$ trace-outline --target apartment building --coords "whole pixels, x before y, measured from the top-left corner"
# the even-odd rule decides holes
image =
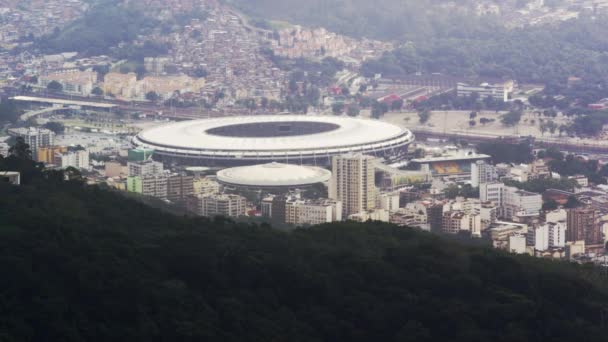
[[[168,177],[167,184],[167,199],[174,203],[182,203],[190,196],[194,194],[194,177],[183,175],[175,174]]]
[[[45,147],[54,146],[55,137],[55,133],[47,129],[30,127],[28,128],[13,128],[8,130],[9,135],[16,137],[22,137],[25,143],[29,145],[33,157],[37,157],[37,152],[40,147]]]
[[[348,154],[350,155],[337,156],[333,157],[332,164],[332,180],[330,184],[329,194],[332,199],[342,202],[343,217],[374,209],[375,205],[375,196],[376,192],[375,185],[375,178],[374,157],[357,154]]]
[[[471,185],[474,187],[479,187],[483,183],[489,183],[494,182],[498,180],[498,175],[495,167],[483,160],[479,160],[471,164]]]
[[[77,151],[69,151],[62,153],[58,152],[54,154],[53,164],[58,167],[64,169],[69,167],[73,167],[77,169],[89,169],[89,152],[86,150],[79,150]]]
[[[216,216],[237,217],[246,215],[246,199],[242,196],[230,194],[208,194],[210,195],[193,196],[189,196],[187,202],[187,207],[189,211],[200,216],[212,217]]]

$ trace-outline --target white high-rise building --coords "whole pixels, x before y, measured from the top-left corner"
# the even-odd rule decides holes
[[[567,226],[566,221],[561,221],[559,222],[547,222],[539,225],[528,232],[528,245],[533,246],[535,250],[541,251],[545,251],[551,248],[557,248],[564,247],[566,243],[566,238],[565,238]]]
[[[545,223],[549,228],[549,247],[554,248],[564,247],[566,244],[566,236],[567,224],[565,220],[563,221]]]
[[[488,183],[495,182],[498,178],[496,169],[493,165],[489,164],[482,160],[480,160],[471,164],[471,185],[474,187],[479,187],[483,183]]]
[[[14,128],[8,130],[9,134],[14,137],[22,137],[27,145],[28,144],[32,153],[32,156],[36,156],[39,147],[53,146],[55,138],[55,133],[48,129],[40,128],[28,127],[30,128]]]
[[[545,251],[549,249],[549,224],[542,224],[535,227],[528,231],[527,241],[527,245],[534,247],[535,250],[540,251]]]
[[[500,208],[503,204],[503,196],[505,185],[500,182],[493,182],[489,183],[480,183],[480,202],[492,202]]]
[[[343,206],[343,217],[345,217],[374,209],[375,205],[375,196],[376,192],[375,185],[375,180],[374,157],[357,154],[348,154],[350,155],[338,156],[333,157],[332,166],[332,179],[329,191],[330,198],[342,202]]]

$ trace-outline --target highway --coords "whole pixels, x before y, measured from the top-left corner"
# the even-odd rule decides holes
[[[105,104],[117,106],[111,110],[116,110],[134,112],[151,115],[161,115],[168,118],[182,120],[198,119],[212,117],[224,116],[240,114],[246,114],[236,110],[212,111],[207,110],[197,107],[191,107],[187,108],[166,106],[144,101],[131,101],[111,100],[106,98],[94,97],[89,97],[61,94],[46,92],[23,92],[18,89],[13,88],[9,89],[5,89],[11,97],[20,96],[26,96],[40,98],[45,98]]]

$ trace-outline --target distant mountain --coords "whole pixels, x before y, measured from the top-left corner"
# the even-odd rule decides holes
[[[438,341],[606,341],[608,294],[605,275],[589,268],[562,263],[515,256],[480,247],[468,247],[421,232],[380,223],[337,223],[285,233],[266,227],[215,219],[174,217],[125,198],[112,191],[82,185],[74,174],[68,183],[58,171],[42,171],[27,161],[0,158],[0,170],[22,170],[24,185],[14,188],[0,182],[0,337],[2,341]]]

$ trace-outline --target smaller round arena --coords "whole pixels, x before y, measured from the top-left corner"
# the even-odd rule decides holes
[[[226,187],[236,190],[245,191],[268,190],[287,190],[296,188],[300,189],[310,187],[316,184],[328,182],[331,178],[331,172],[325,169],[318,167],[276,163],[265,164],[230,168],[222,170],[217,173],[217,178],[218,182]]]

